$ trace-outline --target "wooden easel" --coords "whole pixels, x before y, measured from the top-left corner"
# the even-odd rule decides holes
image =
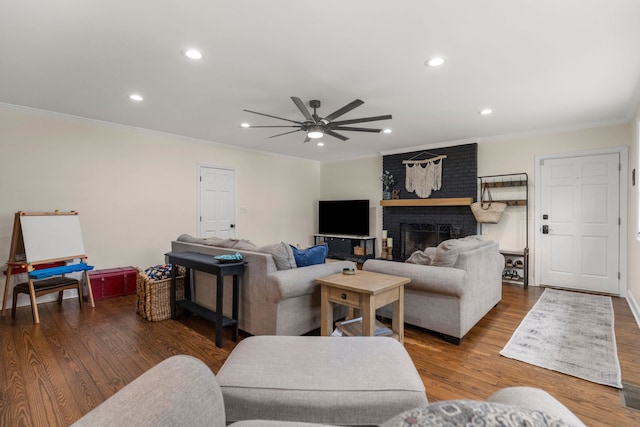
[[[95,307],[88,271],[92,268],[86,265],[87,256],[84,251],[77,212],[26,212],[20,211],[15,214],[11,245],[8,262],[1,314],[5,315],[8,292],[10,285],[10,280],[14,269],[25,268],[28,275],[28,283],[33,315],[34,323],[39,323],[39,318],[36,300],[36,292],[34,286],[34,277],[44,277],[82,271],[88,294],[88,301],[91,307]],[[51,263],[72,261],[80,259],[80,264],[73,264],[62,267],[40,269],[35,273],[36,267]],[[83,296],[79,291],[80,305]]]

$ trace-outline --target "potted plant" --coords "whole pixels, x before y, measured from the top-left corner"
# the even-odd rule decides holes
[[[387,200],[391,199],[391,195],[390,188],[395,182],[393,175],[387,170],[384,170],[383,174],[380,178],[381,181],[383,185],[383,200]]]

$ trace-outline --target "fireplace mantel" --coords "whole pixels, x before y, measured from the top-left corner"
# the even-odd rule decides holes
[[[381,200],[379,205],[388,207],[415,206],[467,206],[474,202],[472,198],[436,198],[434,199],[403,199]]]

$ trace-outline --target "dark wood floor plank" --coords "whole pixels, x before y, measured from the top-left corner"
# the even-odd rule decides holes
[[[85,347],[79,339],[83,332],[83,316],[87,310],[81,312],[72,310],[64,310],[65,301],[58,315],[51,316],[51,321],[60,332],[56,334],[51,333],[47,335],[50,344],[56,350],[58,358],[66,373],[65,378],[74,395],[77,413],[76,418],[87,412],[98,405],[104,398],[92,375],[100,375],[101,371],[91,371],[91,358]],[[48,322],[42,326],[49,326]]]
[[[68,392],[62,371],[57,363],[51,356],[51,352],[44,332],[40,325],[34,325],[30,327],[25,325],[21,328],[21,335],[17,344],[22,373],[26,386],[26,393],[29,404],[30,414],[33,420],[33,425],[63,425],[71,423],[74,418],[68,411],[66,403],[69,398]],[[46,308],[40,308],[42,319],[46,319]]]
[[[41,324],[33,326],[30,307],[20,307],[14,322],[8,315],[0,319],[2,346],[0,350],[0,425],[67,425],[116,392],[152,366],[175,354],[189,354],[202,360],[216,373],[236,344],[231,341],[229,329],[224,329],[223,349],[215,347],[213,324],[195,316],[181,318],[176,321],[148,322],[135,313],[135,295],[98,301],[95,310],[86,306],[81,311],[75,299],[65,300],[60,307],[55,303],[40,304]],[[533,286],[526,290],[518,286],[504,284],[504,299],[470,331],[459,346],[444,342],[438,334],[409,326],[405,329],[405,345],[422,378],[431,402],[449,399],[484,399],[505,386],[528,385],[546,389],[579,416],[588,425],[640,425],[640,412],[622,407],[618,390],[503,357],[498,354],[544,290]],[[625,299],[613,298],[617,345],[624,382],[640,384],[640,332]]]

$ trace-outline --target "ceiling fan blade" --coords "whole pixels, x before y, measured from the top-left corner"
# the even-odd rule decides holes
[[[271,115],[263,113],[253,111],[244,109],[243,111],[264,116],[287,121],[295,123],[302,125],[302,122],[297,121],[284,118]]]
[[[303,129],[299,129],[295,130],[279,134],[268,137],[269,138],[273,138],[289,134],[297,132],[302,130]]]
[[[363,104],[365,102],[359,99],[357,99],[335,111],[324,118],[324,119],[328,121],[332,121],[342,115]]]
[[[309,121],[316,122],[300,98],[296,97],[291,97],[292,100],[298,108],[305,118],[305,119]]]
[[[344,141],[348,140],[349,138],[337,133],[327,129],[325,129],[324,134],[329,135],[336,138],[341,140]]]
[[[392,115],[383,115],[381,116],[376,116],[357,119],[353,119],[334,122],[331,123],[331,125],[337,125],[339,126],[349,124],[359,123],[366,122],[383,120],[392,119]]]
[[[290,128],[296,127],[300,128],[300,126],[296,125],[260,125],[254,126],[252,125],[247,128],[287,128],[292,127]]]
[[[370,132],[374,133],[378,133],[382,131],[382,129],[363,128],[357,127],[339,126],[335,126],[337,127],[333,127],[330,129],[336,130],[349,131]]]

